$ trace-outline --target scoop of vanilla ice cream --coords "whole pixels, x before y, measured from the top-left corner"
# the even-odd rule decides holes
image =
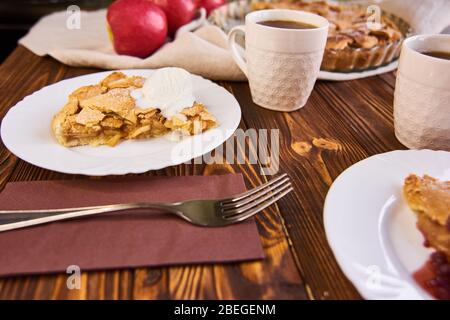
[[[137,106],[141,108],[147,108],[151,107],[160,109],[163,116],[169,119],[174,116],[180,114],[182,109],[193,106],[195,99],[193,92],[193,88],[191,76],[188,72],[183,69],[174,67],[169,67],[157,70],[146,80],[142,88],[136,92],[132,92],[132,96],[136,99]]]

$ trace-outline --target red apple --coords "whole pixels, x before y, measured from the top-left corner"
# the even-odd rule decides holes
[[[167,17],[168,23],[169,34],[174,35],[178,28],[190,22],[194,17],[197,10],[198,4],[198,0],[150,0],[161,8],[165,13]]]
[[[226,0],[201,0],[200,5],[200,7],[202,7],[206,9],[208,16],[210,13],[210,12],[219,7],[227,2]]]
[[[158,49],[164,44],[167,37],[168,29],[167,19],[163,10],[148,0],[118,0],[109,6],[107,13],[107,19],[115,51],[119,54],[129,55],[144,58],[150,55]]]

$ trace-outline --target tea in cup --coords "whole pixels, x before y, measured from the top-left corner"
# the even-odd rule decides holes
[[[252,98],[255,103],[266,108],[279,111],[294,111],[304,106],[307,102],[319,73],[326,43],[329,23],[326,19],[318,15],[301,11],[280,9],[254,11],[245,17],[245,26],[238,26],[232,29],[228,36],[231,53],[235,61],[248,78]],[[236,36],[242,32],[245,36],[245,59],[242,53],[242,49],[236,42]]]

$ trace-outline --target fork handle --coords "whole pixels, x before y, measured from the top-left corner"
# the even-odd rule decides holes
[[[74,218],[90,216],[104,213],[121,211],[135,209],[160,209],[170,213],[178,214],[177,205],[176,203],[131,203],[127,204],[119,204],[99,206],[92,207],[76,208],[41,210],[26,210],[0,211],[0,232],[22,228],[30,226],[43,224],[51,222],[65,220]],[[16,220],[16,222],[1,224],[1,221],[9,221],[12,219]]]

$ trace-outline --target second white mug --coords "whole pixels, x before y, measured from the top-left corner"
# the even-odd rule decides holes
[[[327,38],[329,24],[325,18],[315,14],[300,11],[280,9],[255,11],[245,17],[245,26],[238,26],[232,29],[228,36],[231,53],[235,61],[248,78],[253,101],[260,106],[277,111],[294,111],[304,106],[311,93],[319,73]],[[279,28],[260,24],[261,21],[290,21],[313,25],[315,28],[299,29]],[[242,48],[236,44],[236,36],[240,33],[245,33],[245,59],[242,54]]]
[[[450,151],[450,60],[433,57],[425,54],[427,52],[450,52],[450,35],[438,34],[440,35],[416,35],[405,40],[403,44],[397,74],[394,98],[394,118],[395,132],[397,139],[410,149],[430,149]]]

